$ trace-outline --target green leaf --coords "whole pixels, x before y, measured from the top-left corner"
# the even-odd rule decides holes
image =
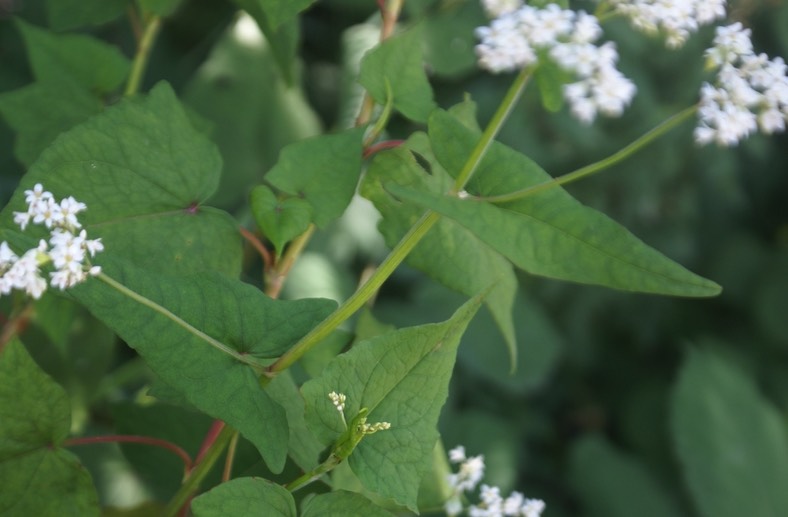
[[[286,458],[289,434],[284,409],[259,387],[258,378],[252,368],[233,357],[230,353],[259,358],[274,357],[280,354],[334,309],[335,303],[325,300],[273,301],[254,287],[218,274],[207,273],[191,276],[160,275],[103,256],[100,263],[108,276],[134,292],[136,300],[103,279],[93,279],[69,291],[96,316],[139,352],[166,384],[182,393],[191,404],[212,416],[223,420],[238,430],[256,446],[272,471],[281,471]],[[216,347],[215,340],[224,345],[228,351],[221,351]]]
[[[308,428],[305,418],[305,401],[288,370],[278,375],[266,388],[270,396],[285,409],[290,434],[289,445],[289,455],[298,466],[304,471],[308,471],[316,467],[319,463],[319,456],[325,447],[316,438]]]
[[[278,189],[295,196],[300,196],[312,206],[314,224],[322,228],[341,215],[352,199],[357,185],[361,169],[363,128],[356,128],[336,134],[319,136],[291,144],[282,150],[279,161],[273,169],[266,174],[266,180]]]
[[[425,72],[422,57],[421,43],[422,39],[421,28],[417,26],[388,39],[367,53],[362,61],[358,80],[365,87],[376,102],[386,105],[389,88],[393,94],[394,107],[405,116],[417,122],[425,122],[436,105],[433,99],[433,93]]]
[[[59,199],[72,195],[89,207],[79,220],[92,238],[101,237],[108,253],[122,256],[138,265],[155,271],[189,273],[208,270],[219,271],[231,276],[238,275],[241,267],[241,247],[237,223],[227,214],[201,204],[216,188],[222,163],[215,148],[203,135],[194,130],[171,88],[163,83],[153,89],[147,98],[122,102],[63,135],[43,153],[22,180],[14,196],[0,215],[0,228],[15,228],[12,211],[25,211],[24,191],[39,182]],[[34,237],[46,234],[42,226],[25,231]]]
[[[759,393],[754,379],[718,356],[708,351],[692,350],[685,361],[672,397],[672,434],[689,488],[700,514],[709,517],[724,517],[746,515],[754,517],[775,517],[783,515],[788,507],[788,432],[782,414]]]
[[[632,291],[681,296],[712,296],[721,292],[718,285],[691,272],[645,244],[620,225],[603,214],[580,203],[562,189],[556,187],[525,198],[497,205],[479,200],[445,196],[411,188],[405,188],[392,183],[390,189],[392,193],[418,206],[432,209],[457,221],[520,268],[532,274]],[[466,188],[469,193],[483,197],[510,193],[550,180],[549,175],[527,157],[500,144],[494,143]],[[430,120],[430,138],[437,158],[451,175],[457,175],[480,137],[444,111],[436,111]]]
[[[56,34],[29,24],[21,20],[16,20],[17,24],[25,42],[31,68],[36,79],[46,83],[57,84],[67,77],[72,79],[87,90],[95,94],[104,94],[114,91],[125,81],[130,69],[130,64],[127,58],[115,47],[89,36],[72,34]]]
[[[366,517],[390,517],[393,515],[386,510],[376,505],[360,494],[341,490],[325,494],[318,495],[307,500],[303,508],[302,517],[345,517],[351,515],[362,515]]]
[[[44,83],[38,82],[4,94],[0,94],[0,113],[5,119],[10,127],[16,131],[16,139],[14,145],[14,154],[19,161],[26,166],[31,166],[39,156],[59,135],[101,111],[103,103],[72,80],[66,79],[57,83]]]
[[[541,97],[542,103],[545,109],[550,112],[555,113],[561,110],[564,104],[563,91],[563,85],[570,81],[571,76],[552,60],[547,58],[540,59],[540,63],[535,72],[535,77]]]
[[[410,328],[388,333],[356,344],[350,351],[335,358],[325,369],[322,376],[306,383],[302,388],[307,405],[307,421],[323,444],[333,443],[344,431],[344,423],[327,395],[334,390],[347,396],[345,413],[349,422],[364,408],[369,408],[368,423],[390,422],[391,428],[363,438],[349,458],[349,464],[366,488],[416,511],[419,484],[430,463],[432,451],[438,436],[436,425],[441,408],[445,401],[460,337],[481,303],[481,297],[476,297],[464,305],[447,322]]]
[[[51,27],[56,30],[66,30],[88,26],[100,25],[118,18],[126,11],[130,4],[129,0],[47,0],[48,20]]]
[[[517,287],[517,281],[510,263],[502,256],[460,225],[448,219],[440,219],[406,259],[408,264],[425,272],[432,278],[453,290],[469,296],[495,285],[484,301],[504,337],[509,352],[511,364],[515,362],[517,349],[512,313],[512,307]],[[362,194],[373,202],[383,217],[378,227],[389,246],[393,247],[425,211],[421,208],[402,203],[394,198],[384,189],[383,182],[391,181],[426,191],[444,193],[450,188],[452,181],[434,157],[428,141],[423,133],[417,133],[408,140],[407,146],[429,163],[431,174],[427,174],[417,163],[412,153],[404,149],[397,149],[382,153],[376,156],[365,176],[361,189]]]
[[[683,515],[676,503],[659,484],[643,464],[618,450],[601,437],[588,436],[575,443],[572,448],[569,478],[571,485],[577,493],[585,511],[583,515],[590,517],[663,517],[667,516],[676,517]]]
[[[296,57],[298,48],[299,36],[299,27],[298,20],[294,18],[283,22],[279,25],[275,24],[263,7],[264,0],[231,0],[237,5],[247,12],[256,22],[270,44],[273,54],[282,74],[283,79],[287,84],[292,86],[294,82],[294,65],[297,61]],[[307,0],[298,0],[302,2]]]
[[[252,515],[262,515],[273,517],[297,517],[295,502],[291,494],[283,487],[265,479],[246,477],[231,480],[220,485],[194,499],[191,506],[194,517],[216,517]]]
[[[71,420],[68,398],[63,389],[58,385],[37,366],[17,339],[12,339],[0,355],[0,455],[0,512],[4,515],[99,515],[98,498],[89,475],[72,454],[61,447],[68,434]]]
[[[267,186],[261,185],[254,188],[251,194],[250,207],[256,221],[264,236],[274,244],[277,255],[281,255],[285,245],[294,238],[306,231],[311,221],[312,209],[308,202],[299,198],[287,198],[279,201],[276,196]]]
[[[264,173],[274,165],[282,148],[288,144],[321,133],[321,123],[297,85],[287,85],[279,76],[271,49],[249,16],[242,16],[226,30],[183,91],[181,98],[183,102],[212,124],[210,136],[220,149],[224,165],[218,189],[211,199],[211,203],[217,206],[235,209],[248,201],[249,187],[262,182]]]
[[[264,13],[272,28],[275,29],[279,28],[282,23],[294,20],[300,12],[304,10],[316,1],[314,0],[235,0],[236,3],[240,5],[249,12],[252,9]]]

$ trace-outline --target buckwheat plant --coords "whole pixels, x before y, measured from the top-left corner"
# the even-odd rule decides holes
[[[758,52],[744,23],[728,19],[726,1],[586,1],[594,13],[572,9],[569,1],[471,0],[322,2],[311,0],[119,0],[77,10],[50,1],[30,15],[24,2],[5,2],[19,12],[10,29],[27,47],[29,61],[7,69],[26,71],[2,84],[33,83],[0,95],[0,115],[17,136],[14,152],[25,173],[0,171],[0,185],[14,185],[0,218],[0,515],[132,515],[384,516],[442,512],[448,515],[537,517],[567,504],[548,482],[528,488],[538,499],[483,484],[485,459],[453,448],[446,459],[438,424],[448,400],[459,347],[483,341],[485,355],[496,338],[512,366],[533,357],[520,333],[538,314],[517,291],[527,275],[646,294],[698,298],[717,296],[722,288],[654,249],[604,213],[582,204],[561,186],[609,169],[695,116],[694,143],[731,147],[757,132],[783,133],[788,117],[788,80],[784,61]],[[495,140],[527,87],[535,82],[544,107],[554,113],[566,107],[583,131],[603,117],[619,118],[635,101],[639,86],[620,69],[619,50],[605,24],[616,17],[630,20],[629,38],[664,37],[667,54],[718,25],[710,47],[696,62],[708,72],[695,105],[687,107],[610,156],[563,175],[552,175],[524,153]],[[713,380],[730,378],[744,396],[710,396],[691,375],[676,397],[693,417],[707,400],[731,400],[750,411],[740,450],[775,441],[774,454],[757,450],[752,457],[785,459],[771,406],[739,403],[757,392],[713,361],[698,361]],[[383,285],[413,275],[393,276],[404,261],[463,300],[430,302],[421,325],[395,327],[378,321],[377,295]],[[471,96],[452,106],[434,92],[433,84],[493,73],[512,83],[482,128]],[[695,461],[694,442],[681,449],[692,497],[707,505],[703,489],[725,474],[717,461]],[[121,444],[86,467],[72,451],[100,442]],[[646,473],[616,457],[610,469],[625,463],[641,493],[660,494]],[[483,306],[493,327],[484,334],[464,331]],[[749,427],[757,406],[763,410],[764,440]],[[784,498],[787,481],[767,479],[760,485]],[[717,497],[735,483],[720,482],[711,492]],[[93,465],[118,465],[117,477]],[[322,51],[343,61],[326,66]],[[196,19],[203,25],[191,32],[182,28]],[[52,30],[29,23],[44,18]],[[780,465],[763,472],[788,472]]]

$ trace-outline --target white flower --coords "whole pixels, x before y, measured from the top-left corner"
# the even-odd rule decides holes
[[[666,38],[667,47],[676,48],[682,46],[692,33],[696,32],[700,26],[711,23],[726,16],[725,0],[610,0],[617,12],[628,18],[635,28],[647,34],[653,34],[662,33]]]
[[[40,266],[51,263],[56,270],[50,273],[50,285],[60,289],[66,289],[85,281],[88,277],[100,274],[101,268],[86,263],[88,256],[93,257],[105,248],[100,239],[88,239],[86,229],[75,233],[82,226],[76,216],[86,209],[86,205],[69,196],[58,203],[50,192],[44,190],[42,184],[37,184],[31,189],[25,191],[25,199],[28,205],[27,212],[14,212],[14,221],[24,231],[30,223],[41,224],[50,229],[49,241],[41,240],[37,248],[30,249],[20,257],[16,256],[5,241],[0,244],[0,294],[7,295],[14,289],[23,290],[35,299],[39,298],[47,288],[47,283],[40,273]]]
[[[457,464],[462,462],[466,460],[466,454],[464,446],[460,445],[450,450],[448,454],[450,462]]]
[[[586,124],[592,122],[599,113],[608,116],[620,116],[635,94],[636,87],[616,69],[618,54],[614,44],[609,42],[599,46],[593,43],[602,33],[597,19],[590,14],[562,9],[557,4],[550,4],[541,9],[525,5],[516,10],[507,10],[486,27],[476,28],[476,34],[480,41],[476,48],[480,66],[494,73],[512,71],[536,64],[539,55],[545,54],[563,69],[577,78],[577,82],[565,86],[564,95],[572,114]]]
[[[694,133],[696,143],[703,145],[713,142],[722,146],[732,146],[759,129],[767,134],[785,130],[788,113],[788,81],[785,62],[780,58],[770,60],[766,54],[754,54],[749,32],[739,22],[726,27],[718,27],[712,48],[706,51],[707,62],[718,70],[714,84],[704,83],[701,88],[698,113],[699,121]]]

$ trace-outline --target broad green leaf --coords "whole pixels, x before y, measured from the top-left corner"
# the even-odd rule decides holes
[[[366,517],[392,517],[391,513],[373,503],[362,495],[357,493],[339,490],[325,494],[318,495],[307,500],[303,508],[302,517],[345,517],[351,515],[363,515]]]
[[[279,201],[276,196],[267,186],[261,185],[254,188],[251,194],[250,207],[256,221],[264,236],[274,244],[277,255],[281,255],[285,245],[294,238],[306,231],[311,221],[312,209],[308,202],[300,198],[287,198]]]
[[[21,20],[16,21],[24,39],[31,68],[36,79],[44,83],[57,84],[67,77],[73,79],[82,87],[94,94],[104,94],[114,91],[125,81],[130,69],[130,64],[127,58],[115,47],[89,36],[73,34],[56,34],[29,24]]]
[[[46,147],[52,143],[57,136],[84,121],[89,117],[100,112],[102,108],[102,102],[72,80],[67,78],[57,83],[46,83],[38,82],[10,92],[0,94],[0,114],[16,132],[16,139],[14,145],[14,153],[17,159],[26,166],[31,166]]]
[[[469,296],[495,285],[486,298],[485,303],[504,337],[512,364],[516,359],[516,343],[512,313],[512,307],[517,287],[517,281],[511,265],[505,258],[489,247],[480,239],[454,221],[442,218],[408,256],[407,262],[449,288]],[[431,174],[427,173],[420,167],[412,154],[403,148],[379,154],[375,158],[365,176],[361,190],[362,194],[373,202],[383,217],[378,227],[389,246],[393,247],[425,211],[421,208],[402,203],[386,192],[383,182],[391,182],[437,193],[447,192],[451,185],[451,179],[434,158],[428,141],[423,133],[417,133],[408,140],[408,147],[429,163]]]
[[[284,22],[293,21],[300,12],[304,10],[317,0],[233,0],[251,14],[250,9],[264,13],[272,29],[278,29]]]
[[[68,398],[64,390],[42,371],[28,354],[19,340],[13,338],[0,353],[0,455],[0,515],[70,515],[99,516],[98,498],[88,473],[71,453],[63,449],[62,445],[69,432],[71,418]]]
[[[288,85],[280,78],[271,48],[250,16],[241,16],[229,26],[184,89],[181,96],[183,102],[211,123],[210,137],[219,147],[224,165],[218,189],[209,202],[220,207],[236,208],[247,203],[250,186],[261,183],[265,172],[274,165],[282,148],[288,144],[321,133],[321,123],[297,85]]]
[[[49,26],[56,30],[66,30],[88,26],[100,25],[113,20],[121,16],[129,6],[131,0],[47,0]]]
[[[708,517],[724,517],[745,515],[755,517],[775,517],[784,515],[788,505],[788,432],[783,415],[759,393],[754,379],[718,356],[708,351],[692,350],[686,359],[673,394],[671,431],[691,494],[701,515]]]
[[[194,130],[171,88],[161,83],[145,99],[122,102],[63,135],[42,154],[26,175],[8,205],[0,215],[0,228],[15,229],[12,211],[25,211],[24,191],[39,182],[59,199],[70,196],[87,204],[88,210],[79,216],[90,237],[101,237],[107,253],[125,257],[138,265],[156,271],[187,273],[210,270],[223,272],[232,276],[240,273],[241,249],[237,223],[227,214],[201,204],[216,188],[222,163],[215,148],[204,136]],[[25,232],[33,237],[45,235],[45,228],[32,226]]]
[[[267,517],[296,517],[297,513],[294,499],[290,493],[283,487],[265,479],[248,477],[234,479],[220,485],[194,499],[191,506],[194,517],[214,517],[263,515]]]
[[[319,136],[290,144],[282,150],[278,163],[266,175],[266,180],[279,189],[289,194],[301,197],[312,206],[314,224],[321,228],[340,216],[351,201],[357,185],[361,169],[363,128],[356,128],[336,134]]]
[[[393,194],[422,207],[427,207],[455,220],[521,268],[532,274],[632,291],[681,296],[712,296],[721,292],[718,285],[692,273],[645,244],[621,226],[603,214],[580,203],[558,186],[525,198],[497,205],[472,198],[462,199],[404,187],[392,183],[390,189]],[[530,159],[500,144],[494,143],[466,188],[469,193],[482,197],[510,193],[547,181],[551,178]],[[437,158],[451,175],[457,175],[480,136],[461,124],[446,112],[437,111],[430,119],[430,138]]]
[[[289,445],[289,454],[293,461],[304,471],[311,470],[319,464],[319,456],[324,447],[310,431],[305,420],[305,402],[298,388],[289,372],[282,372],[265,388],[270,396],[285,409],[290,434]]]
[[[108,276],[137,294],[123,293],[103,279],[95,278],[69,291],[94,314],[140,353],[166,384],[183,394],[192,405],[216,418],[222,419],[238,430],[257,447],[271,470],[281,471],[287,454],[288,430],[284,409],[259,387],[258,378],[252,368],[211,344],[211,340],[218,341],[231,351],[257,358],[270,358],[280,354],[332,311],[336,304],[326,300],[273,301],[251,285],[213,273],[185,276],[159,275],[106,256],[99,262]]]
[[[231,0],[249,14],[257,23],[270,45],[276,61],[282,73],[282,77],[287,84],[292,86],[294,82],[294,65],[297,61],[296,57],[298,48],[299,35],[300,31],[298,22],[295,18],[284,21],[278,25],[274,23],[269,14],[263,7],[262,2],[267,0]]]
[[[367,53],[362,62],[358,79],[378,104],[387,104],[389,87],[393,95],[393,106],[405,116],[417,122],[426,122],[429,115],[436,106],[433,100],[433,93],[424,70],[421,47],[422,31],[418,26],[388,39]]]
[[[577,494],[585,510],[583,514],[588,517],[663,517],[667,516],[678,517],[683,515],[676,503],[659,484],[644,464],[618,450],[601,437],[589,436],[580,440],[573,445],[571,452],[569,482]]]
[[[320,377],[306,383],[302,388],[307,405],[307,421],[317,436],[328,446],[344,431],[343,421],[327,395],[334,390],[347,396],[345,414],[349,422],[363,408],[369,408],[369,423],[383,421],[391,423],[391,428],[365,437],[350,456],[348,463],[367,489],[416,511],[418,487],[431,459],[431,454],[438,436],[436,425],[441,408],[444,404],[460,338],[481,303],[479,296],[464,305],[446,322],[394,331],[356,344],[350,351],[335,358],[325,369]]]

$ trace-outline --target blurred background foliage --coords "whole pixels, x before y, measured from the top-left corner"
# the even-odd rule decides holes
[[[521,276],[521,291],[514,310],[520,357],[512,375],[505,346],[488,313],[479,314],[464,338],[441,425],[446,448],[463,443],[470,454],[484,454],[488,465],[486,482],[547,500],[547,517],[742,515],[781,515],[779,500],[753,508],[746,482],[788,482],[788,457],[770,458],[784,446],[788,399],[788,136],[752,137],[735,149],[696,148],[688,123],[616,168],[568,188],[580,200],[607,213],[655,248],[725,288],[717,299],[687,300],[638,295]],[[154,49],[144,89],[163,79],[171,83],[194,115],[195,124],[212,136],[224,156],[223,182],[212,201],[249,226],[248,195],[289,142],[352,124],[361,92],[354,79],[360,57],[378,38],[376,7],[374,0],[320,0],[301,17],[297,60],[290,82],[254,26],[239,18],[234,3],[214,0],[185,0],[165,24]],[[606,23],[604,36],[617,42],[623,72],[638,84],[638,96],[623,117],[582,127],[563,110],[553,114],[542,107],[536,87],[529,89],[499,138],[528,155],[554,176],[607,156],[695,100],[703,76],[703,49],[710,45],[712,29],[701,30],[681,51],[666,50],[661,42],[638,35],[622,20]],[[75,408],[74,427],[85,432],[146,432],[177,440],[194,453],[210,421],[180,408],[128,405],[153,378],[144,365],[87,314],[61,299],[43,298],[28,344],[37,361],[70,391]],[[403,20],[423,23],[425,57],[438,104],[446,109],[470,94],[484,125],[512,79],[478,72],[474,65],[472,30],[486,21],[476,0],[407,0]],[[314,237],[286,283],[284,297],[323,296],[341,299],[351,294],[364,272],[387,252],[375,229],[376,214],[369,203],[358,198],[341,220]],[[20,131],[2,109],[8,94],[33,82],[22,38],[12,16],[47,28],[49,1],[0,0],[0,205],[7,201],[26,167],[15,145]],[[136,485],[140,493],[166,498],[179,467],[168,457],[131,445],[78,451],[96,478],[104,503],[123,506],[141,498],[117,487]],[[464,299],[405,266],[396,272],[351,331],[372,333],[386,325],[404,326],[445,320]],[[779,0],[734,2],[731,17],[751,27],[757,51],[788,57],[788,4]],[[118,47],[127,56],[133,56],[134,41],[128,20],[121,16],[82,30]],[[389,128],[391,138],[401,138],[420,128],[396,118]],[[261,466],[248,446],[239,471],[258,472]],[[249,281],[260,282],[260,265],[250,252],[245,274]],[[120,95],[107,94],[105,104],[116,102]],[[726,463],[728,452],[745,456]]]

